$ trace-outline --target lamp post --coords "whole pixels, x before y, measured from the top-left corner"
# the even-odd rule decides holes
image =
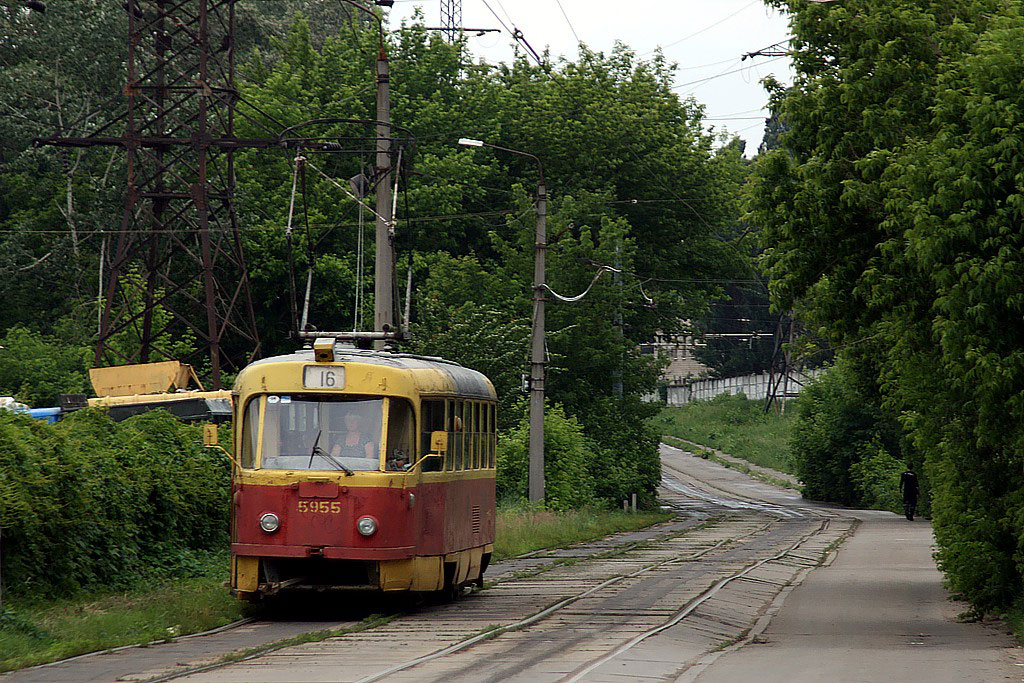
[[[544,455],[544,408],[545,386],[545,297],[546,207],[546,187],[542,164],[537,156],[521,151],[503,147],[468,138],[461,138],[458,144],[473,147],[486,147],[531,158],[537,165],[539,177],[536,198],[537,221],[535,235],[533,297],[533,311],[531,341],[530,402],[529,416],[530,424],[528,494],[529,502],[543,502],[545,494]]]

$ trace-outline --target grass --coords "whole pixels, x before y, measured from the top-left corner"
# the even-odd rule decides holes
[[[132,590],[99,592],[73,598],[49,600],[16,597],[5,600],[0,611],[0,671],[8,671],[120,646],[165,640],[222,626],[245,616],[250,608],[230,596],[224,584],[228,559],[226,553],[212,557],[197,578],[146,582]],[[544,548],[559,547],[597,538],[616,532],[641,528],[669,519],[671,515],[664,513],[628,513],[587,509],[557,513],[523,506],[499,507],[494,559],[498,560]],[[306,636],[320,638],[338,634],[324,632]],[[372,628],[380,621],[371,619],[361,628]]]
[[[672,518],[671,513],[657,512],[647,512],[629,513],[586,508],[586,509],[555,512],[522,505],[500,506],[498,512],[496,539],[492,562],[543,549],[565,546],[602,537],[612,533],[643,528]]]
[[[0,671],[7,671],[119,646],[164,640],[221,626],[243,617],[244,605],[231,597],[225,587],[227,557],[225,553],[199,577],[177,580],[160,585],[146,584],[129,591],[98,593],[72,598],[43,601],[17,597],[5,601],[0,616]]]
[[[742,396],[723,395],[709,401],[696,402],[680,407],[667,407],[657,416],[652,419],[652,425],[663,434],[685,439],[714,448],[757,465],[796,475],[789,449],[789,435],[796,416],[792,409],[781,416],[763,412],[763,402],[748,399]]]

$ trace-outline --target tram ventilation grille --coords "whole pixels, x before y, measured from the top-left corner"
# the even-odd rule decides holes
[[[472,506],[471,511],[472,534],[479,534],[481,530],[481,510],[480,506]]]

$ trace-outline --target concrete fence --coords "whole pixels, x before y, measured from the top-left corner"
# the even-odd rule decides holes
[[[764,400],[769,392],[769,375],[765,373],[736,377],[696,381],[688,385],[672,386],[667,387],[667,404],[674,406],[683,405],[695,401],[708,400],[722,394],[743,394],[748,398],[756,400]],[[798,394],[806,384],[825,373],[824,369],[791,372],[788,383],[782,382],[778,384],[776,391],[780,397],[785,387],[788,398]],[[775,377],[777,382],[781,378]]]

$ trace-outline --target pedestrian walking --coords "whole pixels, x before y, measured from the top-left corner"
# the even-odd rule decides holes
[[[904,510],[907,520],[913,521],[914,515],[916,508],[919,491],[919,485],[917,476],[914,471],[912,463],[908,463],[907,470],[901,474],[899,486],[903,497]]]

